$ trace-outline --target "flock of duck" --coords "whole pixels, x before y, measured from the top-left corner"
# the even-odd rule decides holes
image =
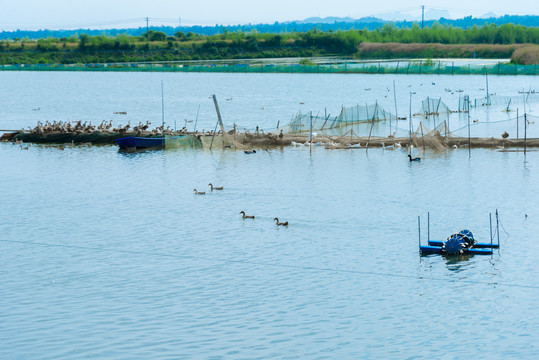
[[[163,125],[157,127],[152,130],[148,130],[151,122],[147,121],[144,125],[141,121],[137,126],[131,127],[130,121],[124,126],[120,124],[116,127],[112,129],[112,119],[108,122],[104,120],[98,125],[92,125],[92,123],[78,121],[74,123],[67,121],[66,122],[58,121],[51,122],[47,121],[43,124],[40,120],[35,128],[29,128],[31,134],[44,135],[53,133],[72,134],[80,135],[81,134],[106,133],[118,133],[123,134],[127,133],[130,129],[140,135],[145,131],[154,135],[173,135],[176,133],[182,133],[183,129],[176,132],[168,126],[165,129]]]
[[[242,219],[255,219],[255,215],[247,215],[243,210],[238,213],[242,215]],[[276,217],[275,216],[274,221],[276,221],[276,226],[287,226],[289,225],[288,221],[282,222]],[[214,184],[210,183],[207,185],[210,186],[211,191],[218,190],[224,190],[223,186],[218,187],[213,185]],[[196,188],[193,190],[195,195],[204,195],[207,193],[204,191],[198,191]]]

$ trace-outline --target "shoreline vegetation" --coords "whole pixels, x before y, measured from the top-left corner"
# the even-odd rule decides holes
[[[293,58],[303,59],[304,68],[318,66],[306,58],[335,57],[354,60],[391,59],[439,59],[479,58],[486,59],[510,59],[512,65],[536,65],[539,61],[539,27],[531,27],[509,24],[499,26],[492,24],[464,29],[435,24],[422,29],[416,23],[410,28],[397,28],[391,23],[374,30],[321,31],[315,28],[306,32],[282,33],[278,34],[251,32],[229,32],[213,35],[201,35],[190,32],[186,34],[180,31],[171,36],[159,31],[150,30],[141,36],[122,34],[114,36],[101,35],[95,36],[84,34],[75,36],[34,40],[17,38],[0,41],[0,69],[19,70],[23,65],[41,65],[50,70],[55,66],[67,70],[74,70],[69,67],[87,68],[86,64],[124,64],[116,67],[131,68],[125,64],[167,62],[196,62],[208,60],[270,59]]]

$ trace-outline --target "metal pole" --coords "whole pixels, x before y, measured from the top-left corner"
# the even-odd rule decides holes
[[[497,231],[496,229],[497,235],[497,239],[498,247],[500,243],[499,238],[499,220],[498,211],[496,208],[496,223]]]
[[[427,213],[428,225],[428,243],[430,246],[430,212]]]
[[[162,118],[163,134],[164,132],[164,127],[165,123],[164,114],[164,94],[163,79],[162,81],[162,85],[161,83],[162,87]]]
[[[491,246],[493,242],[492,229],[492,217],[491,215],[493,214],[489,213],[490,229],[490,234]]]
[[[197,110],[196,120],[195,121],[194,128],[194,132],[196,132],[196,128],[199,114],[200,107],[200,103]]]
[[[418,235],[419,247],[421,247],[421,233],[420,220],[420,216],[418,216]]]
[[[409,112],[409,152],[411,156],[411,140],[412,122],[412,114],[411,110],[412,96],[412,92],[410,92]]]
[[[517,107],[517,116],[516,120],[517,130],[517,137],[516,137],[518,140],[519,136],[519,127],[518,122],[519,114],[519,110]]]
[[[527,117],[525,112],[524,114],[524,155],[526,155],[527,135]]]
[[[393,80],[394,96],[395,109],[395,113],[396,119],[398,119],[397,110],[397,106],[396,91],[395,80]],[[392,129],[391,116],[390,119],[390,136],[392,133]]]
[[[310,153],[312,153],[312,110],[310,113],[310,147],[309,145],[310,149]]]

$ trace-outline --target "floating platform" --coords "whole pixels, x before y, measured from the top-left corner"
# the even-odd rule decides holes
[[[420,250],[422,254],[434,254],[449,255],[451,254],[447,254],[441,246],[420,246]],[[492,255],[493,251],[492,250],[482,249],[470,248],[472,249],[463,249],[463,251],[462,255]]]
[[[428,234],[427,245],[421,245],[421,219],[418,215],[419,250],[422,255],[437,254],[450,256],[471,255],[493,255],[493,249],[499,249],[499,221],[498,212],[496,209],[496,232],[498,240],[497,243],[493,243],[492,222],[492,214],[489,214],[490,220],[490,243],[480,243],[475,240],[474,236],[470,230],[464,229],[456,233],[451,235],[444,241],[434,240],[430,240],[430,214],[428,214]]]

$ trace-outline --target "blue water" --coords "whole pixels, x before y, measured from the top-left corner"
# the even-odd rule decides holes
[[[116,146],[32,146],[25,150],[10,143],[0,143],[2,204],[0,211],[0,359],[70,359],[74,358],[143,359],[373,358],[535,358],[539,351],[538,266],[538,152],[502,152],[484,149],[452,150],[442,153],[425,152],[420,163],[408,163],[404,150],[328,150],[308,147],[262,150],[250,156],[236,150],[215,151],[180,149],[130,154],[119,153]],[[442,239],[462,228],[469,228],[480,242],[489,242],[489,212],[500,210],[500,249],[491,256],[476,256],[456,261],[438,256],[419,257],[418,249],[417,216],[422,216],[422,242],[426,243],[427,230],[426,217],[430,211],[430,238]],[[113,74],[117,76],[154,78],[154,74]],[[291,224],[286,228],[275,226],[274,217]],[[242,220],[240,210],[257,217],[253,220]],[[15,121],[12,110],[2,107],[9,121]],[[52,82],[70,74],[48,74]],[[209,192],[209,182],[226,190]],[[43,108],[53,102],[38,96]],[[289,94],[274,94],[285,101]],[[194,195],[194,187],[207,194]],[[85,90],[81,82],[74,89]],[[90,73],[82,77],[94,81]],[[269,75],[268,81],[280,82]]]

